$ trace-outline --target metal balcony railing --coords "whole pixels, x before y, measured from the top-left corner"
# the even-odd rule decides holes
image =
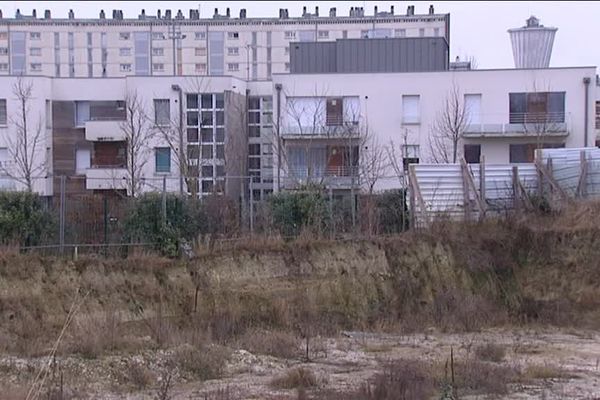
[[[358,122],[344,122],[340,124],[308,125],[304,126],[296,124],[285,125],[282,130],[282,135],[287,136],[298,136],[302,137],[311,136],[334,137],[344,138],[345,137],[357,137],[360,133]]]
[[[559,113],[508,113],[508,122],[506,122],[507,114],[476,114],[468,117],[468,122],[464,130],[464,136],[469,137],[516,137],[539,136],[568,136],[570,129],[570,113],[557,112]]]

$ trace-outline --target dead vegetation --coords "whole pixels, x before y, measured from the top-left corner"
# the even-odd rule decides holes
[[[304,367],[300,367],[288,370],[283,374],[275,378],[271,381],[271,385],[277,388],[284,389],[310,388],[318,385],[318,381],[316,376],[312,370]]]

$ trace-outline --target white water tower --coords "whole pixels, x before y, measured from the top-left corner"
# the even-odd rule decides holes
[[[536,17],[532,16],[526,20],[526,26],[520,28],[508,29],[511,39],[514,60],[516,68],[547,68],[549,66],[555,34],[558,28],[550,27],[544,27]]]

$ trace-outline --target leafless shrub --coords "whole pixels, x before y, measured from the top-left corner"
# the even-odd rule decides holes
[[[277,388],[286,389],[305,388],[317,386],[318,383],[317,378],[313,371],[304,367],[298,367],[298,368],[287,370],[283,375],[276,377],[271,381],[271,385]]]
[[[410,400],[414,400],[430,398],[434,393],[434,381],[432,376],[430,367],[424,363],[416,360],[410,360],[400,359],[392,362],[386,365],[381,373],[376,376],[372,385],[367,383],[361,391],[364,399],[373,400],[393,400],[397,399]]]
[[[141,390],[147,389],[152,383],[155,379],[154,374],[142,363],[133,362],[128,365],[125,374],[125,381],[130,384],[133,385],[136,389]]]
[[[517,369],[511,366],[494,364],[471,359],[456,362],[454,366],[455,374],[455,384],[461,393],[478,394],[495,394],[499,395],[508,393],[508,384],[518,380],[519,374]]]
[[[172,398],[171,392],[173,385],[173,375],[170,369],[166,369],[161,374],[159,387],[157,389],[155,400],[171,400]]]
[[[487,344],[480,345],[475,348],[475,354],[479,360],[485,361],[498,362],[503,361],[506,354],[506,350],[504,346],[492,343],[485,343]]]
[[[300,342],[298,338],[289,333],[274,331],[250,330],[243,335],[238,341],[238,346],[252,353],[265,354],[280,358],[289,359],[298,357],[300,353]]]
[[[212,345],[206,345],[199,348],[194,348],[190,346],[183,346],[177,349],[172,356],[172,360],[180,369],[201,380],[217,379],[223,375],[226,363],[230,357],[230,353],[229,349],[214,344]]]

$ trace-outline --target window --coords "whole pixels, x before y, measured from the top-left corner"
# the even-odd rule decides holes
[[[259,144],[249,144],[249,155],[254,156],[258,156],[260,155],[261,145]]]
[[[158,72],[163,72],[164,70],[164,63],[153,63],[153,71]]]
[[[310,42],[315,41],[316,37],[316,32],[313,30],[302,30],[300,31],[299,32],[299,41],[302,42]]]
[[[595,106],[595,127],[596,129],[600,129],[600,101],[596,101]]]
[[[91,167],[91,151],[88,149],[76,149],[76,168],[75,172],[79,175],[85,174],[86,170]]]
[[[8,55],[8,48],[6,47],[0,47],[0,55]]]
[[[344,118],[343,117],[343,98],[333,98],[331,99],[327,99],[326,104],[326,126],[342,126]]]
[[[213,157],[213,145],[203,145],[201,146],[202,150],[202,159],[206,159],[205,160],[214,158]]]
[[[329,31],[321,30],[319,31],[318,32],[318,37],[321,38],[329,38]]]
[[[228,71],[239,71],[239,63],[229,63],[228,66]]]
[[[228,39],[238,39],[239,37],[239,33],[237,32],[228,32]]]
[[[10,160],[10,154],[8,148],[4,147],[0,147],[0,167],[5,166]],[[5,173],[6,172],[1,169],[0,170],[0,176],[4,175]]]
[[[6,99],[0,99],[0,125],[7,125],[7,103]]]
[[[127,48],[129,47],[125,48],[120,48],[119,51],[119,55],[122,56],[130,56],[131,54],[131,48]]]
[[[420,95],[402,95],[402,124],[418,124],[420,121],[420,116],[419,103]]]
[[[228,47],[228,55],[232,56],[239,55],[239,48],[237,47]]]
[[[1,32],[0,33],[0,40],[6,40],[8,37],[8,32],[4,31],[3,31]]]
[[[195,40],[202,40],[206,38],[206,32],[202,31],[198,31],[196,32],[195,33]]]
[[[290,47],[288,46],[286,46],[284,50],[285,55],[289,55],[290,51]]]
[[[119,39],[122,40],[129,40],[130,38],[130,33],[128,32],[120,32],[119,35]]]
[[[75,126],[79,127],[83,127],[85,124],[85,122],[90,120],[90,105],[88,101],[75,101]]]
[[[25,39],[26,37],[25,32],[19,32],[15,31],[11,33],[10,37],[11,57],[11,73],[17,75],[24,74],[26,71],[26,48]]]
[[[202,177],[207,178],[212,178],[214,174],[214,167],[211,165],[203,165],[201,169],[201,173]]]
[[[441,36],[439,35],[440,33],[440,29],[438,28],[434,28],[434,36]]]
[[[135,65],[135,75],[149,75],[150,61],[150,32],[134,32],[134,43]]]
[[[285,39],[295,39],[296,37],[296,32],[294,31],[285,31],[284,34]]]
[[[38,72],[42,70],[42,64],[40,63],[31,63],[30,65],[31,71]]]
[[[37,47],[34,47],[30,48],[30,56],[41,56],[42,51],[41,51],[42,49]]]
[[[131,72],[131,64],[120,64],[120,71],[123,72]]]
[[[224,159],[225,157],[224,145],[220,144],[217,144],[216,147],[216,158],[219,159]]]
[[[209,62],[208,66],[210,75],[223,75],[224,71],[224,32],[209,32],[208,40]]]
[[[406,37],[406,29],[395,29],[395,37]]]
[[[165,36],[163,32],[153,32],[152,35],[152,39],[155,40],[161,40],[165,39]]]
[[[464,105],[466,117],[466,125],[477,125],[482,123],[481,112],[481,94],[464,94]]]
[[[425,35],[425,29],[423,28],[419,28],[419,35],[420,37],[424,37]]]
[[[196,47],[195,50],[195,56],[206,56],[206,47]]]
[[[164,54],[164,48],[153,48],[152,51],[152,55],[155,56],[163,56]]]
[[[388,28],[377,28],[379,29],[375,29],[365,30],[361,31],[361,38],[391,38],[392,36],[392,29]]]
[[[473,164],[477,164],[480,162],[481,154],[481,145],[479,144],[465,144],[464,147],[464,157],[466,162],[469,163]]]
[[[41,38],[41,33],[39,32],[30,32],[30,40],[40,40]]]
[[[196,64],[195,65],[195,72],[202,73],[206,73],[206,64],[204,63],[198,63]]]
[[[291,63],[287,62],[285,64],[285,71],[289,71],[290,69],[290,64]]]
[[[156,147],[155,150],[155,172],[160,173],[170,173],[171,169],[171,156],[169,147]]]
[[[534,92],[530,93],[509,93],[509,122],[513,124],[550,122],[561,123],[565,122],[565,92]]]
[[[8,71],[9,67],[8,63],[0,63],[0,71]]]
[[[402,147],[403,167],[405,172],[408,171],[409,164],[419,164],[419,145],[403,145]]]
[[[155,121],[155,125],[168,126],[170,123],[170,99],[154,99]]]

